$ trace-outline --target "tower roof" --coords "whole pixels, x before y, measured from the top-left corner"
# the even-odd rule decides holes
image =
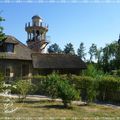
[[[42,18],[37,15],[35,15],[31,18],[33,19],[38,18],[36,19],[40,19]]]

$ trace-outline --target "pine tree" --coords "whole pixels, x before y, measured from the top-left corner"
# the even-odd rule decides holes
[[[73,46],[73,44],[72,43],[69,43],[65,46],[64,51],[65,54],[70,54],[74,55],[75,53]]]
[[[86,56],[84,44],[85,43],[81,42],[79,47],[77,51],[77,53],[80,58],[85,60],[85,54]]]
[[[59,46],[59,45],[55,43],[53,44],[50,46],[49,45],[48,52],[51,53],[62,53],[62,51]]]
[[[93,43],[89,49],[89,52],[88,52],[90,55],[90,62],[92,62],[94,56],[96,56],[97,52],[97,46],[94,44]]]

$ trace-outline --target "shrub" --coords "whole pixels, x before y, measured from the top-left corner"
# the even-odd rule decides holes
[[[19,98],[19,101],[23,101],[26,97],[27,95],[34,92],[35,90],[35,85],[34,84],[30,84],[32,83],[28,80],[19,80],[17,81],[13,84],[14,88],[15,89],[17,94],[18,94]]]
[[[4,78],[1,72],[0,74],[0,92],[4,91],[3,90],[4,84],[3,86],[4,82]]]
[[[44,83],[46,80],[46,76],[36,75],[38,76],[33,76],[32,81],[31,82],[36,85],[37,89],[36,88],[35,94],[37,94],[44,95],[45,93],[45,89],[47,88],[44,88]]]
[[[69,84],[68,80],[63,80],[58,74],[54,73],[52,74],[47,76],[47,81],[46,79],[45,86],[47,95],[48,95],[54,99],[55,98],[61,98],[63,102],[64,106],[64,107],[68,107],[71,103],[72,100],[76,100],[79,99],[79,95],[78,90],[77,92],[73,86]]]
[[[98,80],[99,84],[98,91],[99,89],[99,94],[98,99],[101,101],[105,101],[114,102],[112,101],[116,102],[120,102],[120,78],[119,77],[105,76],[103,77],[102,77]]]
[[[80,76],[72,75],[72,77],[70,78],[72,85],[73,83],[78,91],[79,89],[79,91],[81,94],[82,100],[88,102],[86,103],[92,102],[96,99],[97,91],[97,86],[98,86],[97,82],[94,78],[85,76]]]
[[[101,70],[97,70],[94,66],[93,64],[89,64],[86,70],[85,69],[82,73],[83,76],[89,76],[95,78],[101,76],[105,75],[104,74]]]

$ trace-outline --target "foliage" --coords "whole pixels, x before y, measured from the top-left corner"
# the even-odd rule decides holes
[[[86,101],[87,103],[92,102],[96,99],[97,91],[97,83],[94,78],[85,76],[80,76],[72,75],[71,79],[71,83],[75,85],[76,89],[79,90],[80,94],[81,93],[82,100]]]
[[[72,43],[68,43],[65,47],[63,52],[66,54],[73,54],[71,55],[75,54],[74,47],[73,49],[73,44]]]
[[[79,47],[77,51],[77,53],[80,58],[85,60],[85,54],[86,56],[84,44],[85,43],[81,42]]]
[[[61,98],[65,107],[69,107],[67,106],[70,105],[72,100],[75,100],[79,99],[79,94],[72,85],[69,84],[68,80],[65,80],[61,78],[58,74],[54,73],[52,74],[47,76],[47,81],[46,79],[45,86],[47,95],[51,96],[53,98]]]
[[[105,75],[104,74],[101,70],[97,70],[93,64],[89,64],[87,67],[87,69],[82,72],[82,75],[85,76],[90,76],[94,78],[101,76]]]
[[[53,44],[50,46],[49,45],[48,52],[51,53],[62,53],[62,51],[59,46],[59,45],[55,43]]]
[[[106,45],[103,49],[103,53],[102,60],[101,64],[104,71],[105,72],[109,72],[109,73],[113,70],[115,70],[120,69],[120,46],[116,40],[115,42],[113,42],[109,44]]]
[[[112,102],[112,101],[116,102],[120,102],[120,77],[105,76],[104,76],[98,79],[99,88],[98,86],[99,95],[98,98],[100,101],[105,101]]]
[[[94,44],[93,43],[89,49],[89,52],[88,52],[90,55],[90,62],[92,62],[93,56],[96,56],[97,52],[97,46]]]
[[[3,28],[4,27],[0,26],[0,41],[4,40],[6,38],[4,33],[3,32]],[[0,16],[0,24],[1,26],[1,22],[6,20],[4,19]]]
[[[4,81],[4,77],[2,73],[0,73],[0,92],[2,92],[3,88]]]
[[[14,87],[17,94],[18,94],[19,98],[20,101],[25,99],[27,95],[34,92],[35,90],[35,85],[34,84],[30,84],[32,83],[28,80],[20,80],[16,81],[13,85],[14,86],[16,87]]]
[[[102,73],[104,72],[98,71],[97,71],[93,65],[89,65],[88,68],[90,69],[86,71],[82,76],[72,75],[66,75],[68,74],[62,75],[55,75],[53,74],[46,77],[44,76],[38,76],[34,77],[34,83],[36,80],[36,84],[38,87],[38,91],[36,92],[41,94],[41,90],[43,95],[48,95],[52,97],[53,98],[58,98],[58,90],[56,86],[60,86],[61,90],[62,91],[68,94],[69,93],[65,92],[67,89],[65,86],[67,83],[75,87],[76,90],[79,91],[79,95],[81,96],[82,100],[88,102],[86,103],[97,101],[95,100],[99,101],[116,102],[120,102],[120,95],[119,97],[120,91],[120,77],[113,77],[109,75],[105,74]],[[68,82],[64,85],[63,81],[66,82]],[[61,99],[60,95],[59,93],[59,96]],[[69,88],[68,85],[67,87]],[[66,89],[63,89],[64,88]]]

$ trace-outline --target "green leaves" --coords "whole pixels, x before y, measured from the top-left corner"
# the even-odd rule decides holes
[[[65,80],[61,78],[58,74],[54,73],[52,74],[47,76],[47,79],[45,83],[46,93],[54,99],[55,98],[61,98],[63,101],[65,107],[68,107],[68,104],[70,104],[72,100],[78,100],[79,98],[79,92],[75,90],[75,88],[71,85],[69,84],[68,80]]]
[[[66,54],[70,54],[74,55],[75,53],[74,48],[72,43],[68,43],[65,47],[64,50],[65,55]]]
[[[4,83],[4,77],[2,73],[0,73],[0,92],[2,92],[4,87],[3,85]]]
[[[4,40],[6,37],[4,33],[3,32],[3,27],[1,26],[1,22],[6,20],[0,16],[0,41]]]
[[[79,47],[77,51],[77,53],[80,58],[85,60],[85,54],[86,56],[84,44],[85,43],[81,42]]]
[[[19,100],[22,100],[26,98],[26,97],[29,93],[33,93],[35,90],[35,86],[28,80],[20,80],[16,81],[14,85],[15,87],[15,89],[17,93],[19,96]]]
[[[56,43],[52,44],[50,47],[49,45],[48,52],[51,53],[62,53],[62,51],[59,46],[60,45],[58,45]]]

